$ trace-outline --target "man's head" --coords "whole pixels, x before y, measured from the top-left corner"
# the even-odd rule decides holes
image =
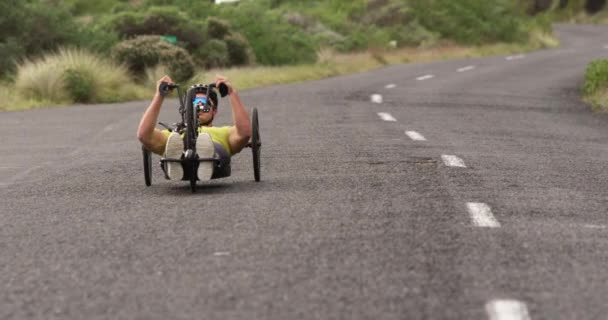
[[[217,113],[217,94],[212,91],[209,96],[209,98],[207,101],[206,96],[204,89],[198,92],[197,92],[193,101],[193,105],[198,107],[198,117],[200,125],[207,126],[211,126],[214,118]]]

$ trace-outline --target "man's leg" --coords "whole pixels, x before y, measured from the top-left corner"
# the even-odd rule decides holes
[[[209,134],[205,133],[200,133],[197,139],[196,146],[196,151],[200,159],[201,158],[214,158],[215,152],[214,144]],[[213,161],[200,161],[199,164],[197,174],[199,180],[204,181],[210,180],[213,175]]]
[[[176,132],[172,132],[167,139],[167,141],[165,149],[164,158],[177,159],[181,159],[183,151],[184,146],[182,137]],[[167,176],[172,180],[181,180],[183,177],[183,168],[181,162],[166,162]]]

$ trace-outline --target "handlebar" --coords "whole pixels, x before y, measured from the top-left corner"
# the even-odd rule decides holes
[[[169,91],[179,87],[180,85],[179,84],[175,84],[171,85],[169,83],[165,82],[161,82],[159,86],[159,92],[163,97],[167,95]],[[219,90],[220,95],[222,98],[228,95],[228,86],[224,83],[220,83],[219,88],[215,83],[206,84],[209,89],[216,88]]]
[[[159,92],[163,97],[167,95],[169,92],[169,91],[179,87],[179,84],[175,84],[171,85],[169,83],[165,82],[161,82],[159,86]]]
[[[217,88],[219,91],[220,95],[222,98],[228,95],[228,87],[224,82],[220,83],[219,88],[215,83],[211,83],[207,85],[210,88]]]

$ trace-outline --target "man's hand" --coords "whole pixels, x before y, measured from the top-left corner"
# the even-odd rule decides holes
[[[167,75],[166,75],[157,81],[156,88],[156,96],[158,97],[162,97],[159,90],[161,83],[164,82],[168,83],[170,85],[174,85],[174,84],[171,78]],[[173,89],[171,89],[170,88],[169,93],[172,93]]]
[[[221,75],[216,75],[216,85],[219,89],[220,84],[223,83],[228,87],[228,93],[229,95],[236,91],[234,89],[233,87],[226,77],[225,77]]]

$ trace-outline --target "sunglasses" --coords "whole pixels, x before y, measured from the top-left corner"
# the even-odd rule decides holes
[[[208,105],[207,103],[207,99],[204,97],[198,97],[193,100],[193,105],[199,107],[198,111],[201,112],[206,113],[211,111],[211,105]]]

